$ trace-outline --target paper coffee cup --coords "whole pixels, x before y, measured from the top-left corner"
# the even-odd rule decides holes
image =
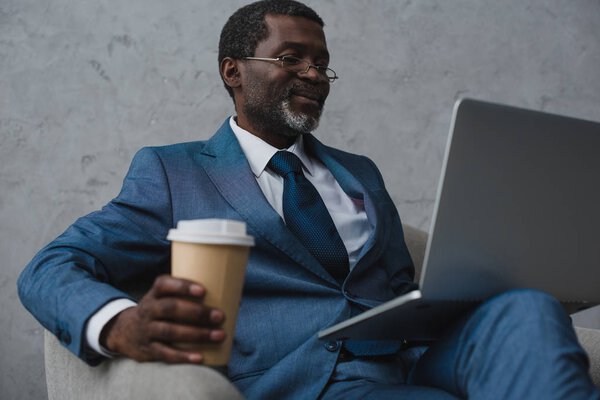
[[[244,222],[219,219],[178,221],[177,228],[169,231],[167,239],[172,241],[172,276],[200,283],[207,289],[203,302],[208,306],[218,308],[225,312],[225,321],[222,328],[228,335],[222,343],[175,344],[182,348],[198,350],[203,354],[205,365],[222,366],[227,364],[230,357],[236,322],[250,247],[254,245],[254,238],[246,234],[246,226]]]

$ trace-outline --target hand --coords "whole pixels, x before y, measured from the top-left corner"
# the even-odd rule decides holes
[[[211,342],[215,343],[222,342],[225,338],[225,332],[219,328],[225,318],[223,311],[205,306],[201,302],[205,293],[204,287],[192,282],[164,275],[158,277],[149,291],[141,300],[137,306],[126,309],[109,321],[102,331],[100,342],[107,349],[138,361],[161,361],[169,363],[201,363],[203,359],[200,351],[179,349],[173,346],[173,342],[186,343]]]

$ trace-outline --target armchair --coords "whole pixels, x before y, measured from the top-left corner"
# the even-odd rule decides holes
[[[183,399],[242,399],[243,397],[227,379],[215,370],[207,367],[188,365],[178,365],[170,366],[160,363],[139,363],[126,359],[119,359],[108,361],[97,367],[90,367],[74,356],[62,346],[52,334],[45,331],[45,359],[46,377],[49,400],[64,400],[85,398],[90,400],[161,399],[170,398]],[[600,330],[576,326],[576,331],[581,344],[588,353],[591,362],[590,369],[594,383],[600,387]],[[417,280],[423,260],[427,238],[427,233],[409,226],[404,226],[407,245],[417,268]],[[579,320],[586,322],[585,318],[574,316],[575,325]]]

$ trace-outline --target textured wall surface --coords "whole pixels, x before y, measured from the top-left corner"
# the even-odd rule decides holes
[[[92,2],[69,0],[0,0],[0,299],[0,399],[42,399],[45,395],[41,328],[24,310],[17,299],[15,283],[18,273],[39,248],[63,231],[77,217],[98,208],[116,195],[132,156],[139,147],[207,138],[233,110],[217,74],[216,49],[219,32],[228,15],[244,2],[212,0],[97,0]],[[308,0],[324,18],[333,67],[341,77],[332,88],[318,135],[326,143],[373,158],[381,169],[404,221],[428,230],[454,100],[463,95],[600,121],[600,1],[596,0],[403,0]]]

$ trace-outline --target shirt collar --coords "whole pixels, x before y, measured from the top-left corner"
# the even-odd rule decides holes
[[[248,161],[253,174],[258,178],[262,174],[271,158],[277,151],[282,150],[290,151],[299,157],[305,170],[311,175],[314,167],[313,161],[306,153],[304,146],[303,136],[299,135],[296,141],[288,149],[278,149],[249,132],[238,126],[233,116],[229,120],[230,126],[236,137]]]

